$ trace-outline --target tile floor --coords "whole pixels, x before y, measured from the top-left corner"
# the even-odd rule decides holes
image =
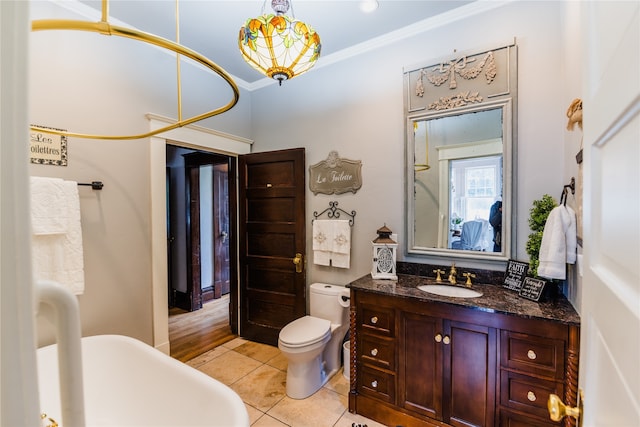
[[[236,391],[246,404],[252,426],[259,427],[352,427],[354,423],[369,427],[383,427],[383,425],[358,415],[352,414],[348,411],[348,398],[349,384],[342,374],[342,370],[335,374],[321,389],[311,396],[303,400],[292,399],[286,396],[285,389],[287,362],[277,347],[266,345],[237,338],[191,360],[187,364],[226,384]]]

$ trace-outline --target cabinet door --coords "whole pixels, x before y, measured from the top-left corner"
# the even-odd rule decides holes
[[[443,331],[441,319],[424,315],[403,312],[400,319],[399,360],[398,370],[400,379],[399,394],[399,406],[426,416],[442,420],[442,345]]]
[[[489,426],[494,425],[495,407],[497,356],[496,330],[492,328],[454,321],[444,321],[444,328],[443,348],[444,354],[444,420],[453,426]]]

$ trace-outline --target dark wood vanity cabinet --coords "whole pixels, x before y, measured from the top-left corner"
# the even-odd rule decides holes
[[[399,315],[400,321],[398,347],[400,386],[398,404],[405,409],[454,425],[493,425],[495,400],[496,341],[496,330],[482,325],[454,321],[448,318],[436,317],[403,310]]]
[[[549,420],[546,404],[550,392],[567,398],[566,382],[577,383],[577,327],[573,327],[574,342],[570,342],[570,327],[561,323],[501,314],[438,302],[430,302],[352,289],[351,306],[351,389],[349,406],[352,411],[390,426],[531,426],[562,425]],[[575,373],[568,373],[568,365],[575,363]],[[570,353],[576,359],[570,362],[566,359]]]

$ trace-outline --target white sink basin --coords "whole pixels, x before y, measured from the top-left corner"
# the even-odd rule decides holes
[[[417,287],[422,291],[442,296],[464,298],[474,298],[482,296],[482,293],[476,291],[472,289],[451,285],[422,285]]]

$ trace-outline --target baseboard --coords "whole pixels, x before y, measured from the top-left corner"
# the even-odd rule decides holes
[[[156,345],[155,348],[160,351],[169,356],[170,356],[170,344],[167,340],[166,342]]]
[[[191,311],[191,302],[189,296],[186,292],[182,292],[174,289],[172,293],[173,298],[172,299],[172,304],[173,306],[187,311]]]

